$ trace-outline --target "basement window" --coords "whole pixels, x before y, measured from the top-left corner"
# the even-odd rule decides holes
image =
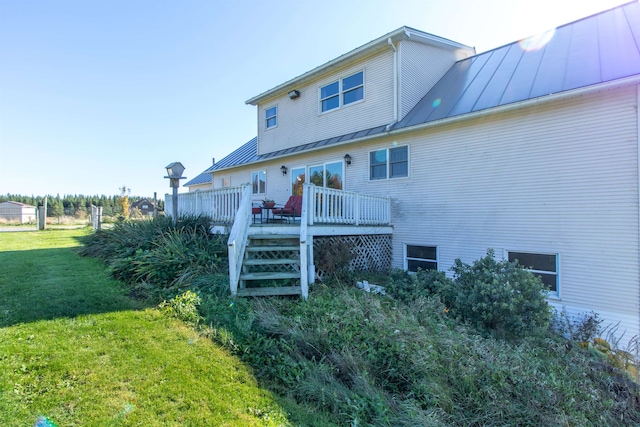
[[[437,246],[426,246],[405,244],[404,269],[410,272],[417,272],[419,268],[423,270],[438,270],[437,253]]]
[[[508,251],[508,259],[511,263],[516,261],[527,270],[531,272],[542,280],[543,284],[548,288],[551,296],[559,296],[558,254],[537,253],[525,252],[516,252]]]

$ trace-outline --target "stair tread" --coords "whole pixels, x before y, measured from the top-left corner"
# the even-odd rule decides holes
[[[261,251],[284,251],[288,250],[290,251],[299,250],[301,246],[295,245],[278,246],[272,245],[274,246],[268,245],[259,245],[257,246],[247,246],[246,251],[254,252]]]
[[[254,234],[256,235],[251,235],[250,234],[249,239],[257,240],[272,239],[299,239],[301,235],[297,234]]]
[[[279,279],[300,278],[300,272],[254,272],[252,273],[241,273],[239,277],[241,281],[242,280],[260,280]]]
[[[252,288],[248,288],[238,289],[237,295],[240,297],[247,296],[261,296],[284,295],[302,295],[301,286],[285,286],[283,287],[270,287]]]
[[[244,260],[243,265],[267,265],[290,264],[298,264],[300,260],[296,258],[283,258],[279,259],[248,259]]]

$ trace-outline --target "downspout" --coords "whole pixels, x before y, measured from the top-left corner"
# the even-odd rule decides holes
[[[393,50],[393,115],[394,113],[393,121],[385,127],[385,131],[389,132],[391,128],[398,120],[398,62],[397,55],[398,57],[397,49],[393,43],[393,42],[390,36],[387,40],[387,42]]]

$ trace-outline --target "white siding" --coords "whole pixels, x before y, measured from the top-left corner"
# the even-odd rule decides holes
[[[403,243],[438,245],[439,269],[447,271],[457,257],[469,263],[484,255],[487,248],[493,248],[499,257],[507,250],[552,253],[560,253],[560,299],[554,303],[599,312],[610,322],[622,321],[620,330],[627,330],[627,339],[639,333],[640,300],[638,226],[638,137],[635,87],[594,94],[425,130],[393,139],[386,139],[349,148],[354,163],[347,171],[347,187],[371,194],[387,194],[392,197],[393,245],[394,267],[403,267]],[[408,143],[410,150],[410,178],[368,182],[368,150]]]
[[[399,86],[400,112],[398,120],[402,119],[426,94],[459,58],[460,53],[406,40],[399,43],[400,85]]]
[[[393,119],[393,59],[391,47],[364,60],[339,70],[335,70],[319,79],[300,87],[294,87],[301,93],[298,99],[289,99],[286,93],[279,97],[263,101],[258,107],[258,153],[262,154],[361,130],[390,123]],[[364,69],[364,101],[320,114],[319,109],[319,88],[339,79],[353,74]],[[265,131],[265,109],[277,105],[277,127]]]

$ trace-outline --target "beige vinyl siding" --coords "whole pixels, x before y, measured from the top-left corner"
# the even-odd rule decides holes
[[[621,320],[621,327],[628,330],[627,338],[639,333],[640,300],[638,226],[638,137],[635,87],[607,91],[424,130],[394,138],[387,138],[349,148],[354,163],[347,170],[347,187],[366,193],[390,195],[392,199],[392,220],[394,224],[393,259],[394,267],[402,268],[403,243],[438,245],[439,268],[447,272],[457,257],[469,263],[484,255],[492,247],[501,258],[506,250],[560,254],[560,299],[553,303],[600,312],[607,322]],[[410,177],[405,180],[368,181],[368,150],[409,144],[410,162]]]
[[[399,121],[403,118],[426,94],[460,57],[460,53],[406,40],[399,43],[399,92]]]
[[[361,130],[390,123],[393,119],[393,59],[391,47],[347,67],[335,70],[321,78],[300,87],[292,87],[300,92],[300,97],[292,100],[284,93],[279,97],[266,100],[258,106],[258,153],[262,154]],[[364,101],[348,105],[341,108],[320,114],[319,88],[342,78],[347,77],[364,69]],[[278,105],[277,127],[265,130],[265,109]]]

